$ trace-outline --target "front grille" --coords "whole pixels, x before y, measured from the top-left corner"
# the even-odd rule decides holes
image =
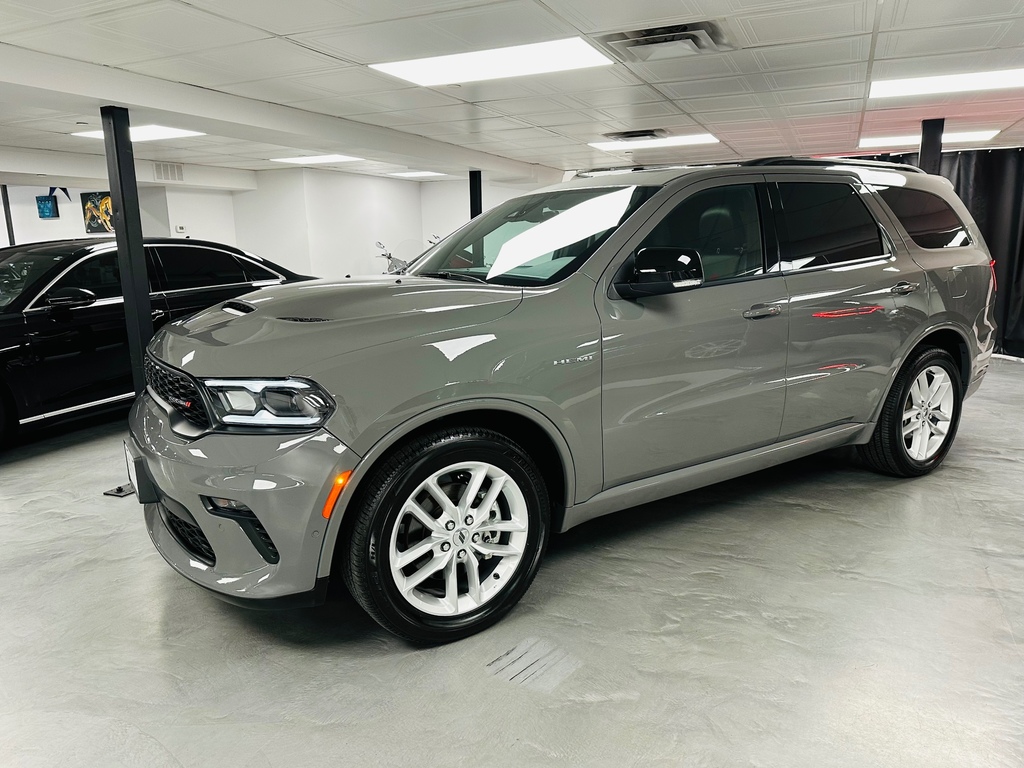
[[[147,355],[144,361],[144,371],[147,384],[161,398],[168,403],[190,423],[204,429],[209,428],[210,421],[196,384],[186,375],[155,361],[151,356]]]
[[[164,505],[164,519],[170,532],[179,544],[187,551],[200,561],[211,567],[215,565],[216,559],[215,554],[209,541],[201,529],[193,523],[178,517]]]

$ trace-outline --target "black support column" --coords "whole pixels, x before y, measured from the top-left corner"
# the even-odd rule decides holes
[[[8,185],[4,184],[0,186],[0,198],[3,206],[7,233],[9,242],[12,246],[16,244],[12,218],[10,208],[10,204],[7,186]]]
[[[942,138],[944,127],[944,118],[922,120],[922,137],[919,160],[919,167],[928,174],[939,174],[941,165]]]
[[[132,143],[130,137],[129,112],[122,107],[105,106],[100,109],[102,121],[114,224],[128,335],[134,387],[138,395],[145,387],[143,364],[145,348],[153,334],[153,329],[146,263],[144,251],[140,209]]]
[[[469,170],[470,218],[474,218],[482,213],[482,175],[480,170]]]

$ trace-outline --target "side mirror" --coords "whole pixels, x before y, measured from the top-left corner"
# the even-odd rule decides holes
[[[64,287],[52,291],[46,295],[45,302],[48,306],[55,307],[69,308],[87,306],[92,304],[98,299],[93,292],[86,289],[75,287]]]
[[[670,247],[649,247],[641,250],[627,262],[614,284],[615,291],[623,298],[635,298],[668,294],[700,287],[704,281],[703,269],[699,253],[693,249]]]

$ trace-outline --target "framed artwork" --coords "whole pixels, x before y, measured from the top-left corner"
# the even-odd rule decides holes
[[[85,225],[86,234],[109,233],[114,232],[111,197],[109,191],[103,192],[87,192],[81,193],[82,206]]]
[[[59,211],[56,195],[48,195],[36,196],[36,200],[38,215],[39,219],[52,219],[59,218]]]

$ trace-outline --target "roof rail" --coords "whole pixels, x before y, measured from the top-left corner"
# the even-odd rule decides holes
[[[835,166],[839,165],[893,169],[918,173],[926,173],[920,168],[907,164],[850,158],[831,158],[793,157],[778,156],[754,159],[740,162],[739,165],[746,166]]]

